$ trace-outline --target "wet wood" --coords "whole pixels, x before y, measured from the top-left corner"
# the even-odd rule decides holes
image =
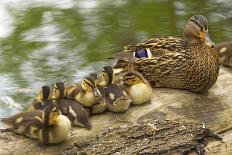
[[[214,87],[210,89],[207,93],[201,94],[197,94],[181,90],[167,89],[154,89],[152,98],[150,103],[140,106],[132,106],[127,112],[120,114],[113,114],[109,112],[99,115],[93,116],[91,119],[93,129],[89,131],[79,128],[73,128],[71,133],[67,140],[62,144],[51,146],[43,146],[36,141],[28,139],[22,136],[7,132],[0,133],[0,152],[6,154],[16,153],[21,154],[31,153],[31,152],[44,154],[49,153],[61,153],[76,146],[75,145],[79,143],[85,143],[86,141],[95,140],[101,132],[110,127],[110,128],[122,126],[127,123],[140,122],[147,119],[155,120],[158,119],[168,119],[177,122],[182,121],[204,123],[208,129],[209,128],[216,132],[220,132],[224,142],[213,142],[208,144],[205,150],[209,154],[228,154],[232,153],[231,149],[232,147],[232,134],[230,130],[225,131],[232,126],[232,86],[232,69],[222,67],[217,82]]]

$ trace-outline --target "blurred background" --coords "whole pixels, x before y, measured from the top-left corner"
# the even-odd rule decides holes
[[[190,16],[197,14],[202,14],[208,18],[209,22],[209,33],[212,39],[215,43],[232,40],[232,5],[231,0],[196,0],[192,1],[176,0],[73,0],[1,0],[0,3],[0,117],[5,117],[25,109],[31,102],[42,85],[52,85],[57,81],[63,81],[67,84],[76,81],[80,81],[83,77],[92,72],[100,70],[103,65],[109,65],[115,63],[111,60],[107,60],[113,53],[121,51],[125,45],[131,44],[154,37],[166,36],[170,35],[182,37],[183,29]]]

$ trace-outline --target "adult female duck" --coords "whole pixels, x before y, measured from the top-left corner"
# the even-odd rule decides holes
[[[135,45],[130,45],[125,48],[124,52],[120,53],[115,57],[119,59],[114,68],[127,67],[125,61],[128,61],[135,67],[133,68],[142,73],[146,80],[150,82],[153,87],[163,87],[183,89],[189,90],[195,92],[202,92],[207,90],[213,86],[217,79],[220,65],[218,55],[214,49],[214,44],[211,40],[208,33],[208,21],[204,16],[200,15],[196,15],[191,17],[186,26],[184,32],[184,39],[173,37],[156,38],[148,40],[143,43],[139,43]]]

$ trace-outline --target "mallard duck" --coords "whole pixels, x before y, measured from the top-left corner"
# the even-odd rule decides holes
[[[47,86],[42,86],[42,87],[37,96],[35,100],[33,100],[31,107],[30,106],[29,111],[40,110],[44,109],[45,105],[45,102],[49,99],[50,93],[50,88]]]
[[[132,104],[136,105],[140,105],[145,103],[149,101],[150,101],[152,94],[152,89],[148,81],[144,79],[142,75],[139,73],[135,71],[130,71],[124,76],[123,77],[123,85],[127,88],[127,92],[128,92],[132,100]]]
[[[113,84],[109,84],[111,85],[107,85],[104,89],[104,99],[107,105],[107,109],[112,112],[118,113],[126,111],[129,107],[132,101],[128,94],[125,92],[127,91],[118,86],[120,85]]]
[[[216,45],[215,49],[218,53],[220,57],[221,61],[224,66],[227,66],[232,67],[232,43],[231,41],[229,42],[225,42],[217,44]]]
[[[71,125],[70,121],[67,117],[63,115],[59,115],[59,114],[55,106],[51,103],[46,103],[45,109],[44,110],[40,110],[28,112],[23,112],[12,116],[8,118],[4,118],[0,120],[9,125],[12,130],[17,133],[33,139],[36,139],[45,144],[54,144],[59,143],[65,140],[67,137],[71,129]]]
[[[70,120],[72,124],[72,126],[80,126],[89,129],[91,129],[91,125],[89,121],[89,115],[86,109],[84,109],[82,105],[77,101],[73,99],[69,99],[65,98],[65,86],[63,82],[57,82],[54,87],[51,94],[52,94],[51,99],[56,102],[58,110],[59,110],[61,114],[67,116]]]
[[[153,87],[162,87],[184,89],[189,90],[193,92],[202,92],[207,90],[213,86],[217,79],[220,65],[219,61],[219,57],[214,48],[214,44],[211,40],[208,33],[208,21],[204,16],[200,15],[192,16],[185,27],[184,34],[184,39],[174,37],[170,37],[156,38],[145,41],[145,42],[127,46],[124,51],[115,56],[119,59],[115,67],[116,68],[126,67],[124,61],[130,62],[138,72],[142,73],[146,80],[150,82]]]

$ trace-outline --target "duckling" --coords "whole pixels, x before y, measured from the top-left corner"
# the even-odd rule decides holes
[[[98,79],[98,84],[99,86],[103,86],[103,87],[109,84],[114,84],[112,83],[120,84],[121,80],[122,82],[122,77],[127,71],[128,73],[128,69],[124,68],[114,68],[110,66],[104,66],[102,71],[97,75]]]
[[[108,110],[112,112],[118,113],[126,111],[129,107],[132,101],[130,97],[128,95],[125,90],[120,87],[118,86],[120,85],[113,84],[109,84],[111,85],[107,85],[104,89],[104,99],[107,105]]]
[[[41,110],[44,109],[45,105],[45,102],[49,99],[50,93],[50,88],[47,86],[42,86],[41,91],[40,90],[35,100],[33,100],[31,107],[30,106],[29,111]]]
[[[84,106],[87,107],[91,107],[96,101],[96,99],[93,93],[93,89],[95,86],[96,85],[94,80],[90,77],[86,77],[86,78],[82,80],[81,84],[74,84],[66,87],[65,97],[67,98],[74,99],[79,102]]]
[[[151,99],[152,93],[152,89],[148,81],[143,78],[142,74],[138,73],[140,72],[133,71],[129,71],[123,78],[123,85],[127,88],[127,92],[128,92],[132,100],[132,104],[137,105],[139,105],[143,104],[147,102]]]
[[[113,83],[114,79],[114,72],[112,67],[110,66],[104,66],[102,71],[97,75],[98,81],[98,85],[103,86],[105,86],[109,84]]]
[[[127,60],[133,65],[135,70],[143,74],[144,78],[150,82],[153,87],[163,87],[170,88],[183,89],[198,93],[206,91],[212,87],[216,81],[218,76],[220,65],[219,57],[217,53],[214,48],[215,45],[209,36],[208,29],[208,21],[204,16],[200,15],[195,15],[190,18],[185,27],[184,32],[184,39],[179,38],[170,36],[168,37],[154,38],[146,41],[142,43],[139,43],[125,47],[124,51],[115,56],[119,59],[117,63],[114,68],[123,68],[125,64],[121,60]]]
[[[82,105],[77,101],[73,99],[69,99],[65,98],[65,86],[63,82],[57,82],[54,87],[51,94],[52,94],[51,98],[52,100],[56,100],[58,111],[59,109],[61,113],[69,118],[72,124],[72,126],[79,126],[83,127],[87,129],[91,129],[91,125],[89,121],[89,115],[86,109],[84,109]]]
[[[65,116],[63,115],[59,115],[59,114],[54,104],[50,103],[46,103],[44,110],[40,110],[28,112],[23,112],[12,116],[8,118],[4,118],[0,120],[9,125],[12,130],[16,133],[20,134],[33,139],[36,139],[45,144],[54,144],[63,142],[67,137],[71,129],[71,123],[69,119]],[[48,102],[50,101],[45,101]]]
[[[228,42],[225,42],[217,44],[216,45],[215,49],[219,55],[220,57],[221,63],[225,66],[232,67],[232,41]]]
[[[91,112],[91,114],[99,114],[104,112],[104,110],[105,112],[107,108],[106,103],[103,98],[102,94],[99,92],[103,91],[103,87],[100,85],[98,85],[99,81],[98,77],[96,73],[92,73],[91,75],[90,73],[90,77],[94,80],[96,85],[95,84],[95,88],[93,88],[93,92],[96,99],[95,105],[94,103],[90,108]]]

